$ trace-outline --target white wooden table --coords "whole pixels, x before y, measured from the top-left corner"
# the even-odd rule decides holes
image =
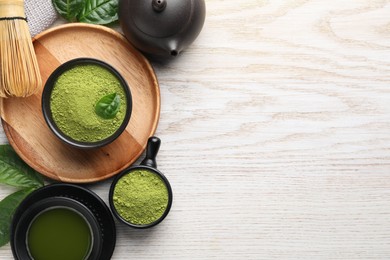
[[[204,29],[194,44],[173,61],[165,64],[152,62],[160,83],[162,101],[160,122],[156,134],[163,140],[158,158],[159,168],[170,179],[174,193],[174,203],[169,216],[158,226],[149,230],[131,230],[117,222],[117,246],[112,259],[390,259],[390,0],[247,0],[237,1],[207,0],[207,15]],[[97,193],[106,201],[111,180],[87,186]],[[12,259],[10,246],[0,248],[0,259]],[[6,196],[13,189],[0,185],[0,197]],[[1,142],[7,142],[2,132]]]

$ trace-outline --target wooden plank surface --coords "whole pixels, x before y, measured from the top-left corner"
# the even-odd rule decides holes
[[[150,230],[131,230],[117,223],[118,234],[117,247],[112,259],[390,259],[390,0],[275,0],[271,1],[253,0],[232,1],[208,0],[205,28],[193,45],[171,62],[152,61],[161,89],[161,115],[156,134],[163,140],[158,157],[159,168],[171,181],[174,194],[173,206],[169,215],[160,225]],[[106,201],[110,180],[88,186]],[[0,259],[11,259],[9,245],[0,249]],[[1,185],[0,196],[5,197],[12,189]],[[0,141],[6,142],[2,134]]]

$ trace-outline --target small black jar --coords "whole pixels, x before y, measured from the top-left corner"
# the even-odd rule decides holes
[[[159,138],[153,136],[149,138],[146,150],[146,155],[144,159],[139,166],[135,166],[127,168],[117,175],[111,185],[109,195],[109,201],[110,207],[114,216],[121,222],[130,227],[139,229],[143,229],[152,227],[160,223],[165,219],[169,212],[171,208],[173,199],[173,195],[171,186],[168,180],[157,168],[156,158],[161,142]],[[135,224],[128,221],[124,218],[120,214],[115,207],[114,202],[114,191],[117,184],[120,179],[126,175],[131,173],[137,170],[146,170],[153,174],[157,175],[162,181],[167,189],[168,195],[168,202],[164,211],[162,215],[156,220],[150,223],[146,224]]]

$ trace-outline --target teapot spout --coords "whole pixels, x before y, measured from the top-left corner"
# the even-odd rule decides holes
[[[180,48],[178,44],[178,42],[174,41],[172,41],[168,43],[167,49],[169,52],[171,56],[177,56],[180,52]]]
[[[170,52],[170,55],[173,56],[177,56],[178,55],[178,51],[174,49],[173,48]]]

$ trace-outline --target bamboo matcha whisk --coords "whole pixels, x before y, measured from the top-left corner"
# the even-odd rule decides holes
[[[42,84],[41,78],[38,65],[24,11],[24,0],[0,0],[0,75],[1,79],[0,84],[0,97],[8,97],[12,96],[19,97],[26,97],[34,93]]]

